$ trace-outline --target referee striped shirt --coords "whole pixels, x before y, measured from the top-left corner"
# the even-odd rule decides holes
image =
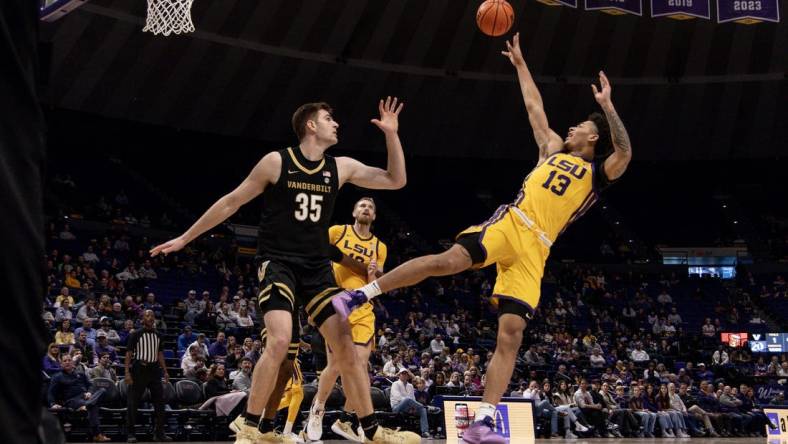
[[[159,333],[154,330],[148,331],[143,329],[139,329],[132,332],[129,337],[127,350],[131,351],[134,359],[147,363],[154,363],[158,361],[158,352],[163,351],[163,342]]]

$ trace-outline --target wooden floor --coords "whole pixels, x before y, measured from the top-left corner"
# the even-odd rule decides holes
[[[664,444],[680,442],[684,443],[703,444],[768,444],[767,438],[703,438],[681,439],[644,438],[636,439],[631,438],[617,439],[598,438],[600,439],[579,439],[575,440],[553,439],[548,440],[544,439],[539,439],[529,442],[535,444],[554,444],[558,443],[567,444],[657,444]],[[445,440],[423,440],[422,443],[427,444],[455,444],[456,440],[449,441]],[[220,442],[215,441],[209,442],[176,442],[172,444],[215,444]],[[332,441],[322,441],[323,444],[335,444],[349,441]],[[513,440],[510,444],[529,444],[528,441],[517,442]],[[774,444],[785,444],[778,441]],[[322,443],[319,441],[311,444],[317,444]],[[231,441],[223,441],[226,443]]]

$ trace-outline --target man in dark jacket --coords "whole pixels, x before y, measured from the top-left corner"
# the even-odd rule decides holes
[[[90,384],[86,375],[74,371],[74,363],[70,355],[64,355],[61,359],[62,372],[55,375],[50,382],[48,393],[48,401],[51,408],[67,408],[79,411],[87,411],[94,442],[107,442],[111,439],[100,433],[99,426],[99,404],[105,389],[99,389],[94,392],[90,392]]]

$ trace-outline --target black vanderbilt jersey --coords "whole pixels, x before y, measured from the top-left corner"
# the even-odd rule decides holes
[[[280,177],[276,184],[268,187],[263,194],[263,204],[258,243],[258,257],[280,259],[309,264],[328,261],[328,232],[329,222],[332,216],[339,186],[336,162],[332,156],[326,156],[318,161],[307,160],[298,147],[278,151],[282,158]]]

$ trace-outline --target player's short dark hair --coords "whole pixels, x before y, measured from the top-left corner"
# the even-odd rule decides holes
[[[354,208],[362,201],[368,201],[372,204],[375,209],[377,208],[376,204],[373,198],[372,197],[364,196],[366,197],[362,197],[359,199],[358,200],[354,206]]]
[[[316,102],[314,103],[308,103],[300,106],[294,113],[292,119],[292,123],[293,129],[299,141],[303,139],[306,133],[305,125],[308,120],[314,119],[319,110],[326,110],[330,115],[333,111],[332,108],[326,102]]]
[[[594,147],[595,157],[597,159],[603,159],[610,155],[613,149],[609,126],[606,116],[598,112],[594,112],[588,116],[588,120],[594,123],[598,131],[598,135],[599,137]]]

